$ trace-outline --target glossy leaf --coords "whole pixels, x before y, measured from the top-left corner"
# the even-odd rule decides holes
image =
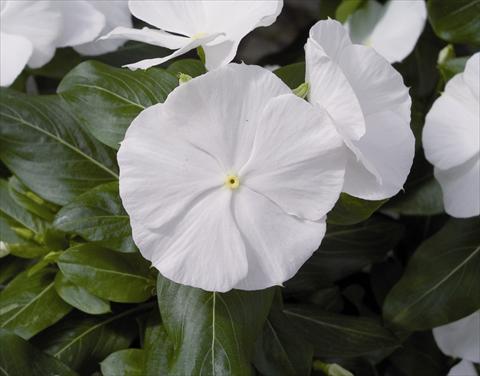
[[[77,374],[64,364],[55,358],[44,353],[33,346],[27,341],[11,332],[4,329],[0,329],[0,369],[5,376],[21,376],[25,375],[46,376],[58,375],[65,376],[76,376]]]
[[[0,292],[0,328],[9,329],[25,339],[29,339],[36,334],[55,323],[67,314],[72,308],[60,298],[55,291],[53,282],[54,272],[50,269],[44,269],[29,277],[26,271],[20,274],[14,279],[9,284],[4,290]]]
[[[300,85],[305,82],[305,63],[296,63],[279,68],[273,72],[279,77],[283,82],[289,86],[292,90],[296,88]]]
[[[157,310],[152,312],[152,314],[147,319],[144,339],[145,363],[144,372],[145,376],[156,376],[159,374],[168,374],[168,362],[173,353],[173,345],[166,332]]]
[[[105,249],[93,244],[86,244],[70,248],[61,255],[58,261],[58,265],[66,278],[95,295],[101,298],[117,302],[128,303],[143,302],[151,296],[155,282],[150,276],[149,263],[142,258],[138,253],[132,254],[125,254]]]
[[[110,304],[108,301],[97,297],[90,293],[85,289],[77,285],[66,279],[62,272],[58,272],[55,278],[55,289],[59,296],[67,303],[85,313],[94,315],[107,313],[111,311]]]
[[[206,73],[206,69],[200,60],[192,59],[181,59],[183,60],[178,60],[172,63],[166,70],[170,72],[176,76],[180,73],[186,74],[192,77],[196,77]]]
[[[157,287],[157,294],[159,307],[164,325],[168,335],[173,342],[174,350],[170,363],[170,373],[176,375],[208,375],[212,374],[225,375],[251,375],[251,362],[255,340],[261,331],[270,308],[274,290],[248,291],[233,290],[227,293],[209,292],[199,289],[174,283],[159,275]]]
[[[478,16],[480,13],[480,1],[476,0],[457,0],[453,1],[437,0],[428,0],[428,13],[430,22],[437,35],[444,40],[455,43],[480,44],[480,20]]]
[[[101,371],[103,376],[144,376],[143,369],[145,362],[145,351],[140,349],[124,349],[110,354],[106,359],[101,362]]]
[[[100,245],[108,248],[125,252],[135,252],[136,248],[131,235],[131,230],[129,218],[122,205],[118,191],[118,183],[114,182],[99,186],[79,196],[59,211],[54,222],[54,227],[63,231],[77,234],[89,241],[96,242]]]
[[[393,324],[412,330],[424,330],[455,321],[474,312],[480,308],[480,273],[478,273],[480,266],[480,219],[476,217],[471,219],[452,219],[438,232],[421,245],[410,260],[403,276],[390,292],[384,304],[384,317]]]
[[[446,83],[455,75],[463,72],[465,68],[466,62],[469,57],[460,57],[456,58],[452,58],[438,65],[438,67],[443,78]]]
[[[24,184],[41,197],[56,204],[64,205],[80,194],[102,183],[117,180],[117,168],[114,154],[83,131],[62,99],[57,96],[29,96],[8,90],[2,89],[2,100],[0,104],[0,158],[7,166]]]
[[[314,306],[287,306],[284,311],[289,318],[299,329],[305,337],[314,347],[315,355],[322,357],[337,357],[344,358],[360,356],[368,354],[378,350],[397,347],[399,343],[397,339],[390,331],[383,327],[379,321],[371,318],[363,317],[356,317],[337,314],[319,310]]]
[[[134,118],[145,108],[165,100],[167,96],[178,84],[176,77],[163,69],[155,68],[133,71],[126,69],[111,67],[102,63],[89,61],[79,65],[64,77],[57,90],[69,104],[71,109],[80,120],[81,124],[100,141],[113,148],[118,149],[120,143],[123,139],[126,130]]]
[[[345,193],[341,193],[340,197],[332,210],[328,213],[327,218],[328,223],[343,225],[352,225],[363,221],[367,219],[388,200],[371,201],[363,200],[349,195]]]

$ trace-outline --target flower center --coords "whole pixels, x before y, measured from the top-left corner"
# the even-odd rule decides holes
[[[192,40],[196,40],[206,36],[208,34],[205,32],[200,32],[198,33],[197,33],[191,36],[191,38]]]
[[[224,181],[224,185],[228,188],[232,190],[234,190],[238,188],[240,184],[240,180],[238,176],[233,174],[228,174],[225,179]]]

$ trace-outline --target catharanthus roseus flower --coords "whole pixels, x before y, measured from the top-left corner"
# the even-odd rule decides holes
[[[143,111],[130,126],[118,154],[120,170],[120,195],[131,220],[134,239],[142,254],[166,277],[176,282],[213,291],[227,291],[233,288],[254,290],[280,284],[289,279],[319,246],[325,231],[325,216],[338,199],[343,183],[345,155],[342,143],[327,114],[294,95],[282,81],[268,70],[255,66],[230,64],[191,80],[176,88],[163,104],[157,104]]]
[[[332,118],[349,151],[345,176],[344,192],[363,199],[378,200],[393,196],[402,188],[412,165],[414,153],[414,138],[410,128],[410,111],[411,99],[400,74],[381,56],[371,48],[361,45],[352,44],[345,28],[337,21],[327,20],[319,22],[312,27],[306,46],[306,80],[310,85],[309,99],[313,105],[325,108]]]
[[[464,72],[453,77],[447,84],[444,92],[435,102],[427,115],[423,135],[423,145],[427,159],[434,165],[434,173],[442,188],[445,209],[447,213],[455,217],[472,217],[480,214],[480,111],[479,107],[480,95],[480,52],[468,59]]]
[[[161,30],[148,28],[136,29],[121,27],[115,29],[103,38],[126,38],[168,48],[176,51],[167,57],[143,60],[126,66],[132,69],[145,69],[165,62],[200,46],[204,48],[207,69],[212,70],[233,60],[240,42],[248,33],[258,27],[271,25],[280,13],[283,6],[283,0],[226,0],[218,1],[214,0],[194,1],[189,0],[141,1],[129,0],[129,7],[134,16],[156,27]]]
[[[349,31],[351,39],[354,43],[363,44],[372,47],[391,63],[402,61],[412,52],[420,35],[425,27],[427,16],[426,6],[424,0],[390,0],[383,5],[374,0],[369,0],[347,20],[346,26]]]
[[[480,311],[479,311],[452,323],[434,328],[433,333],[436,343],[443,353],[454,358],[459,358],[463,360],[460,363],[450,370],[449,376],[474,375],[476,374],[473,363],[480,363]]]

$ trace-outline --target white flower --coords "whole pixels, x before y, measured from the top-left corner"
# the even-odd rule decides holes
[[[477,376],[478,374],[476,371],[473,363],[465,360],[462,360],[457,364],[453,367],[452,367],[447,375],[448,376]]]
[[[140,30],[121,27],[115,29],[103,38],[126,38],[172,49],[177,50],[167,57],[145,60],[126,66],[132,69],[146,69],[152,66],[161,64],[200,46],[204,49],[207,69],[211,70],[228,63],[234,59],[240,41],[250,32],[258,27],[271,25],[280,13],[283,6],[283,0],[225,0],[221,1],[209,0],[201,1],[179,0],[151,1],[147,0],[141,1],[129,0],[129,7],[132,14],[136,17],[160,29],[144,28]]]
[[[479,107],[480,75],[480,53],[476,53],[467,61],[465,72],[454,76],[447,84],[444,92],[434,103],[426,118],[425,126],[423,132],[423,145],[427,159],[434,165],[434,173],[442,188],[445,211],[453,217],[472,217],[480,214],[480,111]]]
[[[255,66],[230,64],[191,80],[176,88],[163,104],[157,104],[143,111],[130,126],[118,154],[120,170],[120,195],[131,220],[134,239],[142,254],[166,277],[176,282],[213,291],[227,291],[231,289],[255,290],[281,284],[290,278],[318,247],[325,232],[325,215],[333,206],[338,198],[343,182],[345,158],[342,144],[327,114],[294,95],[282,81],[268,70]]]
[[[373,47],[377,52],[387,59],[390,63],[399,62],[408,56],[413,50],[419,37],[423,30],[426,22],[427,12],[424,0],[389,0],[384,6],[374,0],[368,0],[363,7],[356,11],[347,21],[346,26],[353,42]]]
[[[53,56],[57,47],[75,46],[92,40],[97,37],[104,26],[105,20],[102,14],[97,11],[85,1],[79,0],[67,2],[62,1],[34,0],[1,0],[0,5],[0,86],[10,86],[27,64],[32,68],[39,68],[48,62]]]
[[[455,375],[459,376],[470,375],[475,375],[473,365],[469,362],[480,363],[480,311],[477,312],[452,323],[442,326],[433,329],[433,333],[436,343],[443,353],[451,357],[463,359],[461,363],[452,369],[449,374],[451,376]]]
[[[349,151],[345,177],[344,192],[357,197],[370,200],[379,200],[393,196],[402,188],[412,165],[414,153],[414,138],[410,128],[410,108],[411,102],[408,91],[399,73],[382,57],[371,48],[365,46],[352,44],[345,28],[338,21],[326,20],[319,22],[312,27],[306,46],[306,80],[310,85],[309,99],[313,104],[326,109],[332,118]]]

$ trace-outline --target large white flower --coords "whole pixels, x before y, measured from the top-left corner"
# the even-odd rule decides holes
[[[402,188],[412,165],[414,153],[414,138],[410,128],[410,111],[411,99],[400,74],[381,56],[371,48],[361,45],[352,44],[345,28],[339,22],[332,20],[319,21],[312,27],[306,46],[306,80],[310,85],[309,99],[314,105],[325,108],[332,118],[349,151],[345,177],[344,192],[363,199],[378,200],[393,196]]]
[[[373,47],[377,52],[387,59],[390,63],[399,62],[408,56],[413,50],[419,37],[423,30],[426,22],[427,14],[426,6],[424,0],[389,0],[384,6],[374,0],[369,0],[348,19],[346,24],[353,42]]]
[[[103,38],[126,38],[172,49],[177,50],[167,57],[145,60],[126,66],[132,69],[145,69],[165,62],[200,46],[204,49],[207,69],[211,70],[228,63],[235,57],[238,46],[243,37],[257,27],[271,25],[280,13],[283,6],[283,0],[227,0],[219,1],[213,0],[195,1],[187,0],[141,1],[129,0],[129,8],[134,16],[160,29],[144,28],[140,30],[121,27],[115,29]]]
[[[433,329],[433,333],[436,343],[443,353],[451,357],[463,359],[464,360],[451,370],[449,374],[451,376],[475,375],[474,369],[471,362],[480,363],[480,311],[477,312],[452,323],[439,327]]]
[[[294,95],[282,81],[268,70],[255,66],[229,64],[192,80],[176,88],[163,104],[157,104],[143,111],[130,126],[118,154],[120,170],[120,195],[131,220],[134,239],[142,254],[165,276],[176,282],[213,291],[227,291],[233,288],[255,290],[281,284],[295,274],[299,268],[319,246],[325,231],[325,215],[337,201],[343,182],[345,159],[342,143],[327,114]]]
[[[26,65],[32,68],[39,68],[48,62],[53,56],[57,47],[73,46],[91,41],[96,38],[104,26],[105,22],[103,15],[87,2],[82,0],[69,1],[27,0],[1,0],[0,17],[0,86],[9,86],[21,72]]]
[[[427,115],[423,135],[423,145],[427,159],[434,165],[434,173],[442,188],[445,209],[447,213],[455,217],[472,217],[480,214],[480,104],[480,52],[468,59],[464,73],[454,76],[447,84],[444,92],[435,102]]]

